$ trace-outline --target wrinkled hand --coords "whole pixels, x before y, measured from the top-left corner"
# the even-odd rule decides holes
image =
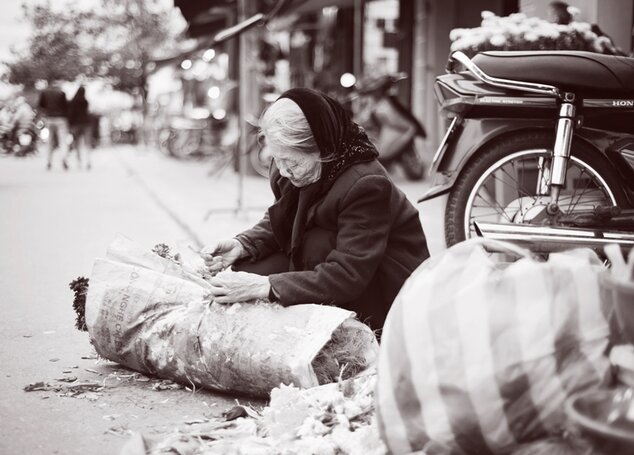
[[[211,275],[226,269],[234,263],[244,254],[244,249],[241,243],[235,239],[218,241],[216,244],[204,247],[200,252],[200,256],[204,259],[206,266]]]
[[[243,272],[223,271],[210,280],[211,288],[211,294],[214,301],[220,303],[233,303],[240,302],[262,298],[268,298],[270,287],[268,277],[251,273]]]

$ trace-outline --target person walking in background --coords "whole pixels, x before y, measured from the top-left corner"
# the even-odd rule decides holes
[[[90,151],[90,145],[89,147],[91,121],[88,102],[85,96],[85,88],[81,85],[72,99],[68,104],[68,120],[70,131],[74,140],[73,142],[77,155],[80,167],[82,163],[82,154],[86,165],[86,169],[90,170],[91,166]],[[67,152],[70,156],[71,149]]]
[[[579,14],[579,10],[562,1],[554,1],[549,3],[548,8],[548,21],[561,25],[568,25],[576,20],[574,16]],[[613,39],[602,30],[595,22],[591,24],[591,31],[596,34],[605,52],[613,55],[626,56],[628,55],[615,44]]]
[[[67,100],[65,95],[56,81],[53,81],[50,86],[41,93],[39,98],[38,107],[46,119],[46,123],[49,130],[48,146],[47,169],[50,170],[52,166],[52,159],[56,148],[60,148],[62,159],[62,164],[64,169],[68,169],[66,158],[68,151],[68,133],[67,110]]]

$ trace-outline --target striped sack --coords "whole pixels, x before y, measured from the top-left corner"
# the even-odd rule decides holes
[[[537,262],[527,251],[506,243],[481,239],[473,239],[457,245],[423,263],[406,282],[393,304],[384,327],[378,366],[377,408],[382,438],[393,454],[424,451],[427,455],[445,453],[507,453],[521,443],[555,433],[565,424],[564,401],[575,392],[598,386],[609,374],[609,361],[604,355],[608,340],[607,313],[602,309],[599,297],[598,275],[603,266],[594,252],[585,249],[551,255],[547,262]],[[488,243],[511,250],[523,258],[511,264],[496,264],[482,246]]]

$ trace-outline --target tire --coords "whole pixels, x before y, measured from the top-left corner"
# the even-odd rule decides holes
[[[249,158],[251,165],[257,174],[267,178],[269,177],[269,171],[272,157],[271,156],[266,145],[262,146],[256,141],[249,151]]]
[[[445,238],[448,247],[472,236],[471,221],[479,219],[496,222],[527,223],[527,219],[522,219],[522,201],[529,201],[524,211],[530,211],[530,199],[534,199],[533,208],[543,205],[537,195],[537,177],[533,183],[533,191],[526,190],[530,185],[521,186],[519,179],[509,184],[506,175],[510,174],[508,166],[516,173],[516,166],[521,169],[516,176],[523,174],[525,179],[531,172],[540,172],[526,165],[538,163],[539,156],[548,159],[552,150],[555,132],[522,132],[503,138],[486,146],[468,162],[458,177],[449,195],[445,212]],[[568,167],[567,187],[562,193],[562,202],[561,207],[565,214],[582,209],[577,206],[589,189],[590,194],[596,194],[597,201],[596,205],[625,205],[626,198],[615,170],[605,157],[586,143],[575,138],[572,144],[572,157]],[[471,215],[478,197],[485,202],[481,206],[499,212],[483,215],[479,218]],[[514,187],[518,197],[509,204],[504,201],[500,201],[496,193],[500,188],[502,193],[510,191],[504,186]],[[585,185],[585,190],[578,196],[576,185]],[[590,199],[587,195],[583,203],[591,204]],[[515,210],[513,218],[508,214]],[[491,216],[499,218],[491,221]],[[491,199],[491,187],[494,193]],[[489,202],[482,194],[489,197]],[[507,209],[515,205],[511,211]],[[543,166],[548,169],[548,163]]]
[[[412,143],[400,158],[400,163],[403,169],[403,171],[407,179],[411,181],[417,181],[423,179],[425,172],[425,165],[417,150],[416,149],[414,144]]]

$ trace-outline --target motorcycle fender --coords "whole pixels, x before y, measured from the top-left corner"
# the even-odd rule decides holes
[[[469,160],[481,149],[491,141],[498,137],[520,131],[549,129],[554,132],[555,124],[552,119],[496,118],[477,119],[468,118],[459,120],[460,126],[450,135],[446,135],[447,144],[442,143],[435,158],[434,166],[431,171],[434,175],[434,181],[431,187],[417,201],[422,202],[447,193],[450,191],[461,171]]]

